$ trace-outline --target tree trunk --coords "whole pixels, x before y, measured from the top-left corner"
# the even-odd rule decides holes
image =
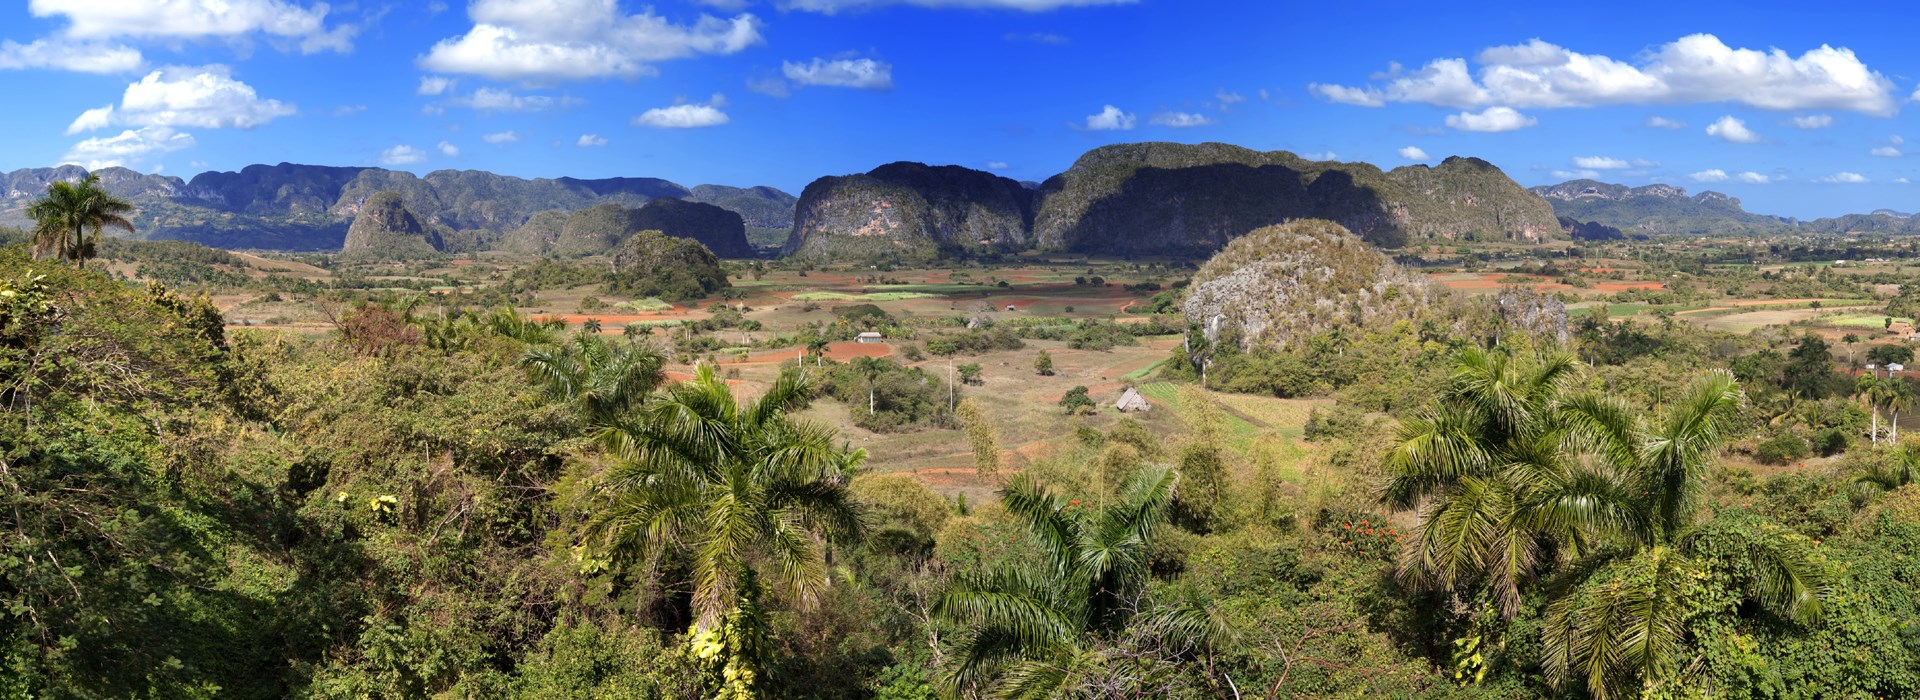
[[[874,384],[872,380],[870,380],[869,387],[869,414],[872,415],[875,413],[875,395]]]
[[[1873,445],[1878,445],[1878,410],[1877,406],[1871,406],[1872,426],[1870,429],[1870,437]]]

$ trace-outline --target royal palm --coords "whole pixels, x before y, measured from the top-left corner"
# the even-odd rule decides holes
[[[46,196],[30,204],[26,214],[37,222],[34,244],[35,255],[74,261],[77,266],[84,267],[84,261],[93,256],[102,229],[108,227],[120,228],[131,234],[135,227],[128,216],[134,210],[130,204],[111,195],[102,188],[97,175],[90,174],[78,183],[61,181],[50,184]]]
[[[1582,682],[1597,698],[1672,681],[1686,647],[1686,587],[1701,568],[1694,555],[1705,534],[1698,526],[1704,479],[1744,410],[1744,397],[1730,374],[1714,371],[1700,377],[1679,401],[1651,417],[1614,398],[1575,390],[1579,365],[1564,353],[1517,359],[1501,352],[1463,351],[1438,407],[1404,424],[1386,463],[1393,477],[1382,497],[1397,508],[1421,507],[1420,521],[1402,555],[1401,570],[1416,581],[1447,590],[1484,587],[1509,617],[1517,611],[1523,590],[1559,564],[1574,584],[1548,604],[1543,663],[1555,683]],[[1760,603],[1798,620],[1817,619],[1823,585],[1818,570],[1799,552],[1754,541],[1751,589]]]

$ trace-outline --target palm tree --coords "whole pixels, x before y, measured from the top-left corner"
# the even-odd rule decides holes
[[[694,605],[696,631],[711,631],[740,603],[741,581],[754,566],[771,567],[771,575],[799,599],[809,600],[828,583],[824,540],[829,536],[856,536],[864,532],[861,510],[851,496],[848,483],[866,459],[865,450],[847,450],[830,428],[793,420],[788,413],[804,406],[813,388],[799,373],[786,370],[764,396],[746,405],[737,404],[727,384],[703,363],[692,380],[672,385],[602,431],[598,439],[619,462],[594,484],[602,504],[588,519],[584,530],[588,545],[622,563],[653,561],[671,549],[689,556],[695,576]]]
[[[885,361],[872,357],[856,357],[851,362],[851,366],[862,376],[866,379],[869,386],[869,415],[876,413],[876,396],[875,385],[879,376],[884,373],[886,366]]]
[[[1858,472],[1854,478],[1855,483],[1868,484],[1889,492],[1915,482],[1916,472],[1920,472],[1920,444],[1910,441],[1899,445],[1891,450],[1885,461],[1876,460]]]
[[[555,346],[536,346],[527,350],[520,362],[530,378],[544,387],[552,399],[574,403],[578,414],[591,425],[605,425],[637,408],[651,391],[664,381],[665,355],[652,346],[631,343],[615,344],[598,335],[576,334],[570,344]]]
[[[1869,373],[1858,376],[1855,383],[1855,391],[1854,396],[1868,404],[1871,418],[1870,439],[1873,444],[1878,445],[1879,432],[1878,428],[1880,380],[1871,371]]]
[[[92,257],[102,229],[108,227],[120,228],[131,234],[136,229],[128,216],[133,210],[132,205],[109,194],[101,187],[98,175],[90,174],[78,184],[64,181],[51,183],[46,196],[29,204],[26,214],[37,222],[34,249],[36,256],[72,260],[82,269],[86,259]]]
[[[1166,467],[1147,467],[1128,485],[1120,499],[1099,507],[1051,494],[1029,475],[1021,475],[1000,491],[1006,509],[1024,524],[1046,557],[1037,564],[1011,564],[980,575],[960,578],[936,603],[934,614],[965,629],[943,678],[949,692],[992,690],[998,697],[1047,698],[1063,683],[1074,659],[1088,652],[1092,644],[1111,639],[1133,622],[1147,581],[1149,546],[1175,495],[1178,473]],[[1204,642],[1225,636],[1203,609],[1191,604],[1165,607],[1150,613],[1159,629]]]
[[[1890,413],[1889,426],[1889,444],[1898,444],[1898,417],[1901,410],[1912,406],[1915,398],[1910,384],[1903,378],[1890,375],[1885,383],[1887,387],[1883,394],[1882,401],[1888,408]]]
[[[807,347],[808,352],[816,357],[816,367],[822,364],[829,348],[829,343],[825,338],[816,336],[808,342]]]
[[[1749,594],[1758,602],[1795,620],[1817,620],[1826,588],[1821,573],[1806,555],[1756,534],[1708,534],[1698,526],[1705,478],[1745,408],[1745,398],[1731,374],[1713,371],[1699,378],[1681,400],[1652,417],[1610,397],[1570,393],[1577,367],[1561,354],[1526,362],[1476,350],[1464,351],[1439,408],[1406,424],[1386,463],[1394,475],[1382,498],[1402,508],[1427,502],[1400,566],[1411,578],[1447,589],[1484,584],[1509,617],[1517,611],[1520,589],[1544,573],[1543,552],[1557,553],[1568,591],[1550,601],[1546,622],[1544,660],[1550,681],[1563,684],[1580,677],[1594,696],[1603,699],[1635,684],[1655,689],[1673,680],[1686,639],[1684,590],[1704,564],[1694,554],[1706,537],[1753,536]]]
[[[484,325],[493,333],[518,340],[529,345],[542,345],[554,343],[565,328],[565,321],[556,317],[543,320],[535,320],[530,317],[523,317],[511,307],[503,304],[492,311],[484,318]]]

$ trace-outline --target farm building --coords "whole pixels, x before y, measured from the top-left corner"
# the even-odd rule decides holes
[[[1117,410],[1123,413],[1136,412],[1143,412],[1151,410],[1152,406],[1135,388],[1129,386],[1114,405]]]
[[[855,338],[856,342],[865,344],[872,343],[882,343],[885,339],[884,335],[878,332],[872,331],[859,333]]]

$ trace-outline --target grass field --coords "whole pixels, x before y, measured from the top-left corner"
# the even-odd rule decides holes
[[[932,298],[935,294],[919,292],[896,291],[853,294],[838,292],[806,292],[792,295],[792,299],[800,301],[860,301],[864,302],[897,301],[913,299]]]

